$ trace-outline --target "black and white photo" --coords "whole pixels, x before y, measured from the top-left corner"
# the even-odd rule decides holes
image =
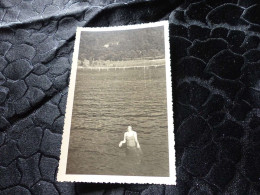
[[[168,22],[164,22],[115,27],[91,28],[78,28],[75,43],[73,61],[71,72],[66,111],[60,161],[57,179],[59,181],[104,182],[115,183],[142,183],[175,184],[175,161],[173,123],[172,96]]]

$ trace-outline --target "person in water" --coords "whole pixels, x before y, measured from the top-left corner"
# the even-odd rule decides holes
[[[126,144],[125,152],[126,154],[126,159],[129,166],[128,165],[129,170],[131,169],[131,173],[135,173],[137,170],[135,165],[140,165],[142,160],[142,151],[137,137],[137,133],[134,131],[133,131],[131,126],[128,126],[127,132],[124,133],[124,140],[119,143],[119,147],[121,148],[123,144]],[[132,169],[130,167],[133,166]]]
[[[119,143],[119,147],[123,147],[121,146],[126,143],[127,148],[130,149],[140,149],[140,145],[137,138],[137,133],[134,131],[133,131],[131,126],[128,126],[128,128],[127,132],[124,133],[124,140]]]

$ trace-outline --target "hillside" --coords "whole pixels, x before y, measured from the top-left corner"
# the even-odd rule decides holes
[[[82,32],[81,37],[79,57],[79,61],[89,60],[91,65],[93,60],[94,61],[106,60],[115,61],[150,58],[164,58],[164,34],[163,27],[152,27],[154,28],[139,29],[120,31],[91,32]]]

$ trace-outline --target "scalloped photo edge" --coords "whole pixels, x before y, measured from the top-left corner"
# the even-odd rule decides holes
[[[149,23],[124,26],[108,27],[78,27],[76,33],[76,37],[73,56],[68,93],[64,125],[62,139],[61,151],[58,170],[57,177],[57,182],[77,182],[100,183],[117,183],[148,184],[155,184],[176,185],[176,176],[175,143],[174,131],[172,90],[171,67],[170,54],[169,31],[169,21],[161,21],[159,22]],[[103,174],[105,175],[83,174],[67,174],[66,171],[67,166],[70,137],[71,126],[73,105],[75,88],[76,84],[76,78],[78,66],[78,61],[80,46],[80,42],[81,32],[88,31],[96,32],[107,31],[121,31],[126,30],[147,28],[154,27],[160,27],[161,25],[164,29],[164,43],[165,53],[166,87],[167,121],[168,129],[165,130],[168,131],[168,144],[169,176],[139,176],[109,175]]]

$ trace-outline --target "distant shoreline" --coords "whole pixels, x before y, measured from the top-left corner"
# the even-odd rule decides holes
[[[138,68],[155,67],[165,66],[165,59],[155,59],[151,60],[143,59],[135,59],[137,60],[132,60],[114,61],[109,61],[99,60],[92,62],[92,65],[88,60],[82,61],[78,61],[78,68],[83,69],[83,68],[90,69],[99,69],[97,70],[104,69],[121,69]]]
[[[129,69],[144,68],[155,68],[165,66],[164,64],[162,65],[156,65],[140,66],[136,66],[120,67],[98,67],[84,66],[86,67],[82,66],[78,66],[79,69],[86,69],[97,70],[101,70],[116,69]]]

